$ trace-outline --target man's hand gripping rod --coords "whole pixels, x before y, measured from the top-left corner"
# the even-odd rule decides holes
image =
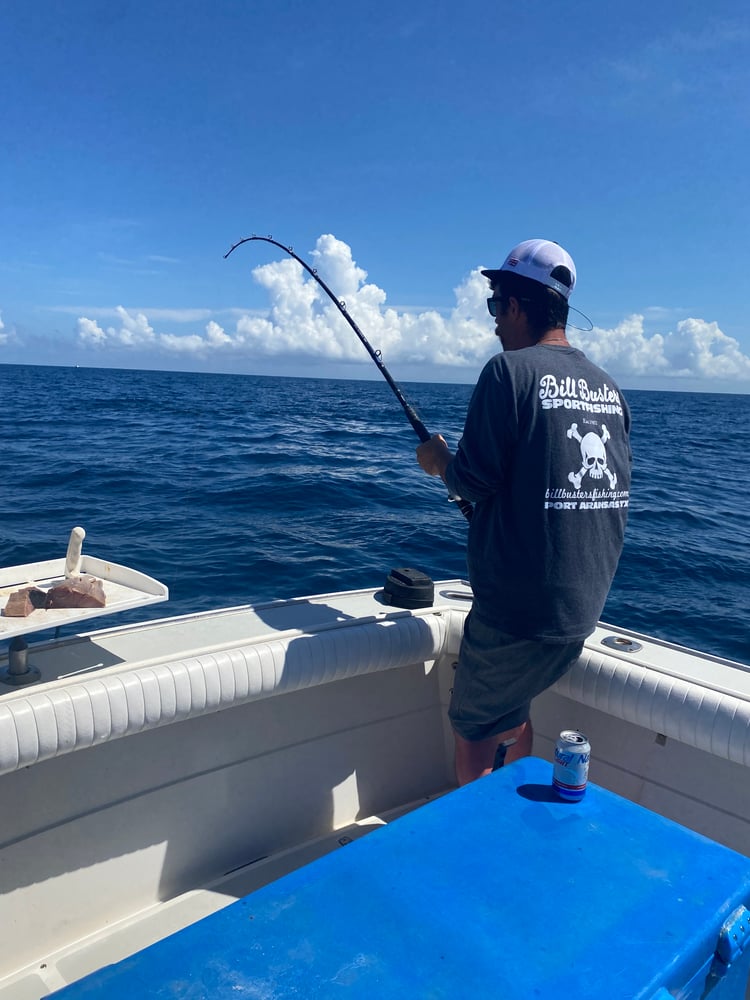
[[[334,303],[356,334],[394,393],[421,442],[430,441],[431,435],[413,408],[404,397],[402,392],[381,360],[380,351],[375,351],[348,312],[344,301],[338,299],[318,274],[316,269],[312,268],[294,252],[292,247],[286,246],[268,236],[251,235],[235,243],[224,256],[226,260],[236,248],[249,241],[261,241],[269,243],[279,248],[299,263],[304,269],[320,286]],[[471,504],[462,498],[449,496],[450,501],[455,502],[467,520],[471,520],[473,509]]]

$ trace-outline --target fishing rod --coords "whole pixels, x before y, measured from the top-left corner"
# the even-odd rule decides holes
[[[380,351],[374,350],[347,310],[345,301],[338,299],[318,273],[296,254],[291,246],[286,246],[269,236],[253,235],[242,239],[233,245],[224,256],[226,260],[233,251],[246,242],[261,241],[269,243],[279,248],[300,264],[303,268],[320,286],[336,306],[362,343],[397,398],[420,441],[424,443],[430,440],[432,436],[405,397],[383,362]],[[467,520],[471,520],[473,509],[472,504],[462,498],[449,495],[449,500],[455,502]]]

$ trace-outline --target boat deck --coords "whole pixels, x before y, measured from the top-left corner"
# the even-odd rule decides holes
[[[0,981],[0,1000],[39,1000],[100,969],[127,958],[316,860],[351,843],[425,804],[429,798],[406,804],[387,813],[358,820],[327,835],[253,861],[203,887],[192,889],[164,902],[159,902],[123,920],[107,926],[23,969],[17,970],[11,977]]]

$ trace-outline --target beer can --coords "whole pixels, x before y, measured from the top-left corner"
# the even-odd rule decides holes
[[[566,730],[561,733],[556,743],[554,756],[553,779],[553,787],[558,796],[567,801],[577,801],[583,798],[586,788],[590,756],[590,743],[583,733],[572,730]]]

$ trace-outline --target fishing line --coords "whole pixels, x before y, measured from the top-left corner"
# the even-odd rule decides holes
[[[279,248],[300,264],[303,268],[320,286],[339,310],[359,339],[394,393],[421,442],[429,441],[432,436],[405,397],[383,362],[380,351],[374,350],[347,310],[345,301],[339,299],[319,275],[316,269],[311,267],[295,253],[292,247],[286,246],[270,237],[253,235],[242,239],[233,245],[224,256],[226,260],[233,251],[246,242],[255,241],[267,242]],[[455,502],[467,520],[471,520],[473,508],[469,502],[461,498],[449,495],[449,500]]]
[[[593,330],[593,323],[589,317],[580,310],[576,309],[575,307],[569,306],[569,313],[575,313],[583,319],[587,325],[583,326],[577,325],[575,323],[571,323],[569,318],[566,327],[582,332],[589,332]]]

